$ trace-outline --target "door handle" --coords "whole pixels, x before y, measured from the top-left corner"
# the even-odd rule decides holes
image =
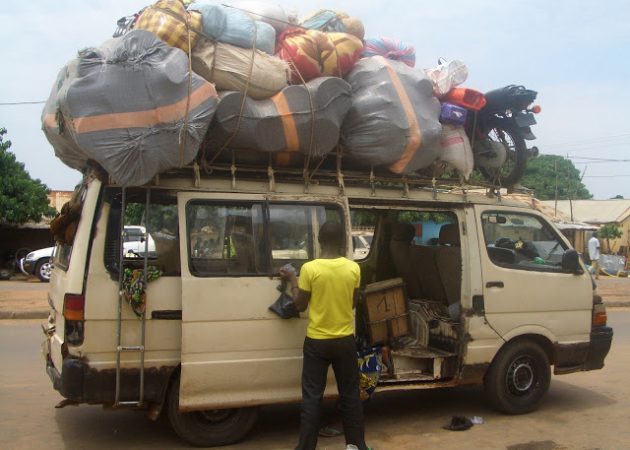
[[[502,288],[504,287],[504,283],[501,281],[490,281],[486,283],[486,288],[491,288],[495,287],[498,288]]]

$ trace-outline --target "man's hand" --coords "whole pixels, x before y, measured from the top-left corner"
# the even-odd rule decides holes
[[[292,271],[282,268],[279,269],[279,274],[281,278],[287,281],[292,285],[298,286],[297,285],[297,277],[294,271]]]

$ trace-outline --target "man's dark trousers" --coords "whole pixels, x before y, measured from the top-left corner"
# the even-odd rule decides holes
[[[341,338],[329,339],[312,339],[306,336],[303,348],[302,396],[303,400],[301,412],[300,441],[295,450],[315,450],[319,433],[320,407],[326,384],[328,367],[332,364],[339,392],[339,406],[342,416],[346,443],[355,445],[361,450],[367,450],[364,440],[364,430],[362,405],[359,394],[359,373],[356,352],[356,345],[353,335]]]

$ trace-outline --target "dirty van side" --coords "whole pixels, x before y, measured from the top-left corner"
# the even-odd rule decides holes
[[[372,236],[369,248],[358,257],[364,294],[356,310],[355,336],[360,350],[364,398],[386,391],[424,389],[483,382],[491,405],[506,413],[522,413],[535,409],[549,386],[552,366],[555,374],[602,368],[612,337],[600,298],[593,295],[590,277],[563,236],[539,213],[507,198],[391,186],[377,188],[321,183],[308,186],[288,179],[272,184],[255,180],[201,179],[194,189],[188,178],[173,174],[155,185],[124,189],[87,177],[73,199],[82,205],[74,241],[58,245],[50,292],[51,313],[45,331],[44,351],[47,369],[54,386],[70,402],[146,409],[154,419],[164,412],[178,436],[197,446],[227,445],[245,438],[255,424],[259,406],[301,401],[301,354],[309,313],[284,320],[268,309],[281,292],[278,269],[289,262],[296,268],[319,255],[318,228],[331,219],[345,225],[347,256],[353,257],[352,233]],[[144,235],[135,237],[138,252],[125,252],[126,231],[133,228]],[[331,370],[325,395],[329,399],[337,394]]]

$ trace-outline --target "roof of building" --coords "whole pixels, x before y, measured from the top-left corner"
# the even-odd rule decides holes
[[[594,224],[617,223],[621,223],[630,216],[630,199],[612,199],[610,200],[575,200],[571,201],[565,200],[559,200],[557,203],[557,212],[571,218],[576,221]],[[548,201],[541,202],[555,211],[555,201],[552,200]]]
[[[570,216],[565,214],[560,209],[556,210],[553,203],[549,206],[548,202],[539,200],[529,195],[517,194],[509,194],[510,198],[524,202],[543,214],[557,226],[560,230],[596,230],[598,227],[576,220],[571,220]]]

